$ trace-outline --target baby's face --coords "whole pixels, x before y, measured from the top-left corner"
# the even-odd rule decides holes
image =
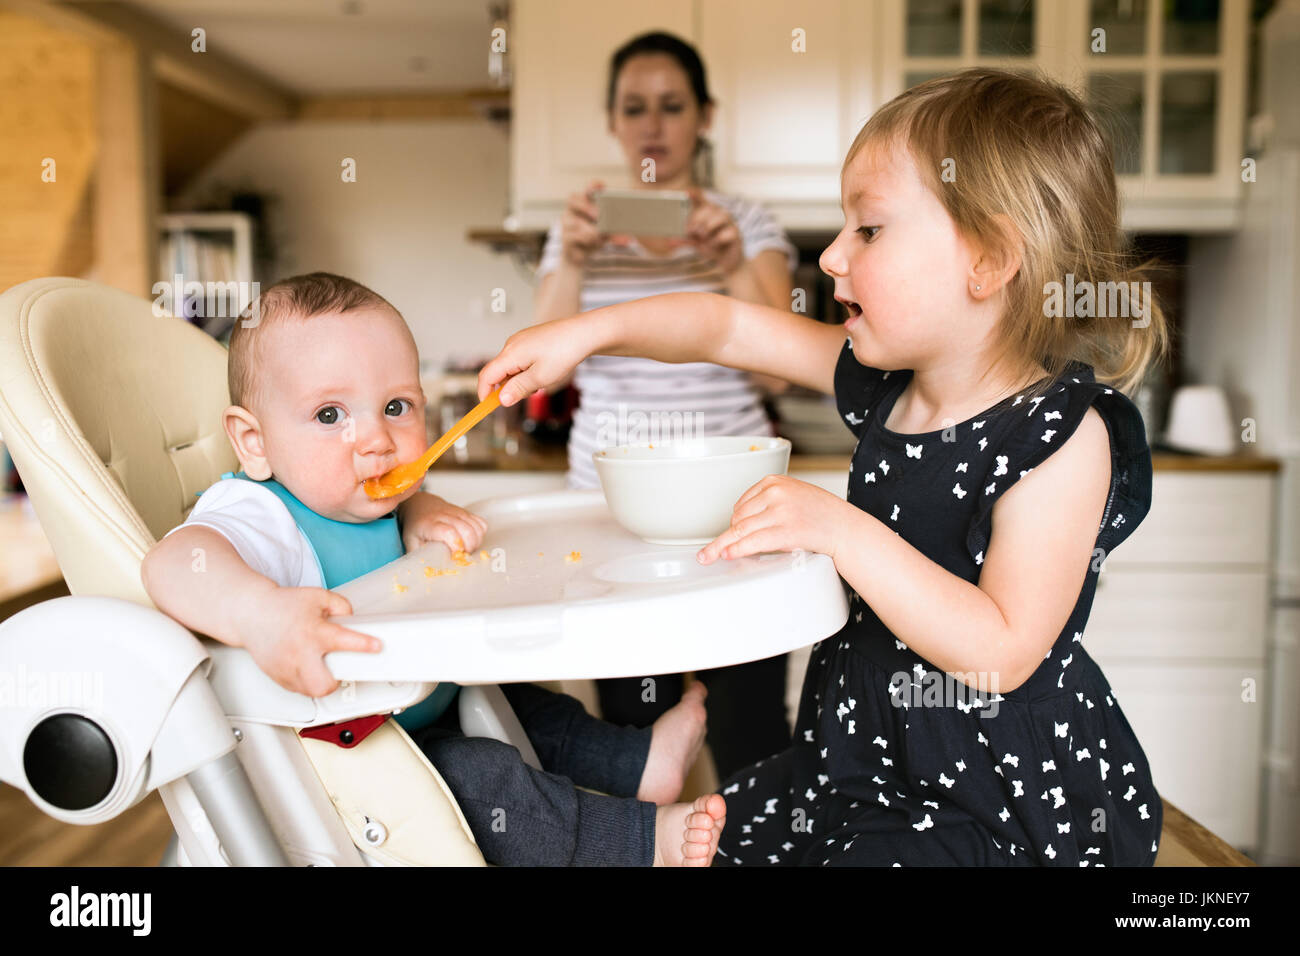
[[[967,301],[967,278],[973,254],[939,199],[926,184],[908,151],[866,144],[844,171],[841,187],[845,226],[821,257],[819,266],[835,280],[835,297],[847,305],[851,314],[845,326],[858,361],[880,368],[918,368],[968,345],[960,320]]]
[[[258,415],[264,452],[273,476],[309,508],[326,517],[345,522],[366,522],[382,516],[419,491],[418,484],[397,497],[370,500],[361,482],[419,457],[426,450],[425,399],[419,380],[418,356],[402,318],[389,309],[365,309],[273,323],[266,329],[259,375],[262,391]]]

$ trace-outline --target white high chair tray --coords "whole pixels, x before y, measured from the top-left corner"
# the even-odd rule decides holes
[[[441,544],[429,545],[336,589],[352,603],[354,615],[335,619],[346,627],[381,638],[385,647],[380,653],[335,652],[326,657],[330,670],[340,680],[445,681],[469,684],[652,675],[706,669],[774,656],[816,642],[836,632],[847,621],[848,601],[830,557],[820,554],[769,553],[701,566],[695,558],[698,548],[647,544],[614,522],[600,491],[563,491],[492,499],[469,506],[489,522],[484,541],[468,566],[457,565]]]

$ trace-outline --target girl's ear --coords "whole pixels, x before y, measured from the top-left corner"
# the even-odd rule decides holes
[[[713,104],[709,103],[702,108],[699,123],[698,129],[700,133],[706,132],[710,129],[713,118]]]
[[[972,266],[968,278],[969,292],[975,299],[983,300],[999,291],[1009,283],[1020,269],[1023,259],[1024,242],[1020,233],[1010,218],[1002,213],[994,217],[995,235],[980,245],[978,257]]]
[[[254,415],[242,406],[229,405],[223,414],[223,426],[245,473],[254,480],[263,481],[271,476],[271,470],[266,456],[262,438],[260,424]]]

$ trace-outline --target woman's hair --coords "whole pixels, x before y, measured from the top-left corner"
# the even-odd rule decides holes
[[[860,130],[845,159],[845,169],[863,147],[906,146],[922,175],[965,238],[994,253],[1018,250],[1022,264],[1005,288],[1006,306],[997,332],[995,360],[1018,364],[1041,363],[1048,373],[1043,389],[1075,360],[1093,366],[1097,378],[1123,391],[1132,390],[1168,347],[1167,319],[1149,291],[1150,263],[1135,264],[1121,231],[1111,145],[1098,120],[1070,90],[1039,75],[976,67],[924,82],[886,103]],[[1091,289],[1093,308],[1080,299],[1087,316],[1074,316],[1075,294]]]
[[[306,319],[320,315],[342,313],[364,308],[386,308],[401,316],[392,305],[376,292],[346,277],[324,272],[316,272],[282,279],[263,291],[235,324],[229,340],[228,383],[231,404],[251,408],[259,399],[260,336],[255,333],[287,318]]]
[[[715,102],[709,93],[705,68],[702,60],[693,46],[674,35],[662,32],[649,32],[633,38],[615,51],[610,60],[607,83],[606,111],[611,114],[615,107],[618,76],[627,61],[638,55],[660,54],[672,57],[686,75],[698,109],[702,110]],[[703,135],[697,137],[695,152],[696,167],[695,180],[702,185],[711,187],[711,145]]]

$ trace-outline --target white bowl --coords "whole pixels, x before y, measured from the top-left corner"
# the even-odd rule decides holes
[[[649,543],[684,546],[706,544],[729,526],[734,505],[742,494],[766,475],[787,473],[791,444],[787,439],[767,436],[722,436],[663,442],[639,443],[608,447],[592,455],[608,506],[620,525]]]

